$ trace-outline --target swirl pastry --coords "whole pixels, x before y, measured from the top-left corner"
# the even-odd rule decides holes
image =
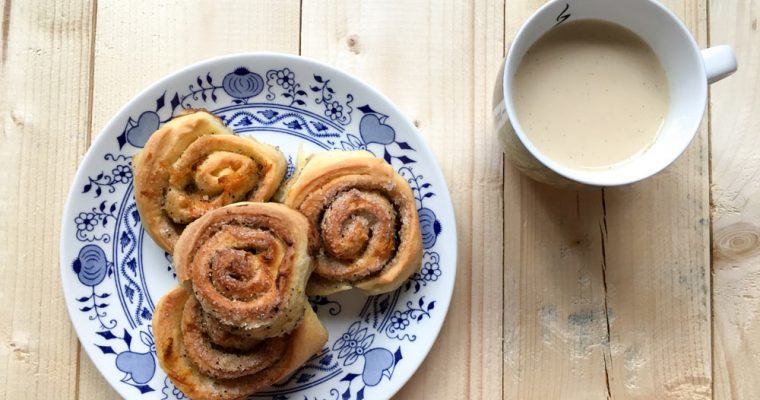
[[[320,247],[315,258],[315,270],[307,287],[307,293],[311,295],[325,295],[357,287],[372,295],[395,290],[420,266],[422,253],[421,235],[415,199],[407,181],[395,172],[389,164],[365,151],[330,151],[311,156],[285,185],[277,199],[304,214],[318,231]]]
[[[252,139],[236,136],[214,115],[202,110],[192,110],[186,114],[176,117],[152,134],[145,146],[134,158],[136,203],[145,229],[161,248],[171,253],[178,238],[185,226],[209,211],[239,201],[268,201],[282,182],[287,165],[284,155],[275,148]]]
[[[235,399],[244,397],[277,381],[301,365],[325,344],[327,333],[308,304],[304,289],[312,269],[309,244],[314,242],[312,229],[303,215],[283,205],[274,203],[238,203],[210,211],[186,227],[175,246],[174,261],[178,277],[185,287],[176,289],[161,299],[154,315],[153,324],[159,362],[175,384],[191,398]]]
[[[283,337],[270,339],[259,342],[247,350],[233,349],[229,350],[213,344],[203,333],[203,322],[199,320],[200,310],[199,303],[182,286],[172,290],[159,301],[154,314],[153,321],[157,356],[160,365],[177,387],[190,399],[210,399],[223,400],[242,399],[281,380],[303,364],[324,345],[327,339],[327,332],[309,306],[306,310],[298,327]]]
[[[249,334],[259,338],[278,336],[293,329],[308,305],[304,289],[312,269],[309,245],[314,243],[313,231],[305,217],[296,211],[277,203],[236,203],[210,212],[188,226],[175,247],[174,260],[177,276],[187,287],[191,287],[200,304],[214,321],[221,324],[244,328]]]

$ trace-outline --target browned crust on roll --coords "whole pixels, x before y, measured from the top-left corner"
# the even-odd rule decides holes
[[[187,356],[181,329],[183,310],[191,294],[179,286],[167,294],[158,302],[153,318],[153,327],[158,363],[178,388],[191,399],[212,399],[225,400],[242,399],[282,379],[302,365],[313,355],[318,352],[327,341],[327,332],[309,306],[299,326],[287,336],[288,343],[286,352],[276,363],[258,373],[234,379],[214,379],[200,373]]]
[[[273,147],[250,138],[236,136],[219,118],[204,110],[188,110],[185,114],[176,117],[152,134],[142,150],[133,158],[135,193],[137,206],[143,226],[158,245],[168,252],[172,252],[176,242],[188,222],[211,209],[238,201],[266,201],[274,194],[283,179],[287,165],[284,155]],[[207,196],[201,191],[184,194],[182,186],[193,180],[185,175],[185,171],[209,171],[195,186],[212,185],[217,193]],[[236,172],[221,176],[216,176],[226,163],[232,163]],[[219,146],[219,152],[225,152],[225,156],[204,155],[207,150]],[[198,140],[205,141],[202,145],[192,146]],[[178,161],[183,157],[190,159],[182,163]],[[193,151],[185,155],[189,147]],[[225,157],[234,160],[225,161]]]
[[[420,267],[422,255],[422,241],[415,199],[407,181],[402,177],[386,162],[365,151],[329,151],[312,155],[285,185],[278,197],[279,201],[302,212],[320,232],[321,249],[316,258],[316,269],[309,281],[307,293],[311,295],[325,295],[356,287],[370,294],[389,292],[397,288]],[[330,205],[336,199],[344,200],[339,207],[334,207],[337,214],[354,206],[356,215],[370,214],[376,210],[385,214],[358,218],[345,215],[334,218],[349,222],[339,229],[323,225],[326,221],[325,216],[331,212]],[[352,249],[369,252],[356,258],[362,262],[367,258],[383,260],[390,250],[393,256],[378,268],[367,262],[373,268],[364,272],[354,270],[343,254]],[[383,236],[378,240],[394,235],[392,243],[378,243],[370,248],[373,235]],[[385,228],[367,228],[369,224],[388,223],[392,220],[396,227],[390,232]],[[344,244],[334,240],[335,246],[326,246],[325,238],[328,233],[332,238],[339,238],[342,232]],[[383,195],[393,207],[389,212],[378,198]],[[367,242],[364,247],[352,242]]]
[[[243,351],[237,348],[225,348],[212,341],[202,323],[203,313],[197,300],[191,296],[187,301],[183,310],[182,331],[186,353],[190,358],[192,363],[205,375],[213,378],[224,379],[233,379],[257,373],[269,367],[281,357],[285,351],[288,343],[287,336],[258,340],[250,342],[251,346]]]
[[[174,263],[178,279],[194,290],[205,311],[229,325],[244,327],[257,338],[277,336],[290,330],[308,305],[304,288],[313,269],[309,246],[314,242],[313,232],[307,219],[296,211],[278,203],[252,203],[248,202],[229,205],[212,211],[190,224],[182,235],[175,248]],[[232,300],[215,291],[209,281],[211,275],[203,261],[211,257],[210,252],[219,251],[209,244],[226,231],[236,228],[265,231],[275,237],[283,248],[280,258],[273,258],[266,267],[278,268],[272,287],[260,298],[251,303],[238,299]]]

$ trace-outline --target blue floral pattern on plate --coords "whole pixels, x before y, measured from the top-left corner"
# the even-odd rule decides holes
[[[146,399],[185,399],[158,366],[150,323],[157,299],[177,283],[169,255],[159,249],[145,233],[135,204],[131,158],[159,126],[189,108],[207,108],[217,115],[239,135],[250,136],[279,146],[288,156],[290,174],[298,147],[322,149],[366,150],[386,160],[409,182],[418,205],[424,250],[422,268],[395,292],[369,297],[353,292],[310,299],[311,305],[331,333],[327,345],[294,374],[254,397],[274,399],[357,399],[390,397],[409,378],[429,350],[442,323],[451,295],[455,275],[456,243],[453,213],[442,176],[424,143],[393,106],[362,83],[335,69],[297,57],[276,55],[238,55],[202,63],[165,78],[136,98],[106,127],[82,163],[67,203],[62,230],[62,275],[69,312],[83,346],[115,389],[124,397]]]

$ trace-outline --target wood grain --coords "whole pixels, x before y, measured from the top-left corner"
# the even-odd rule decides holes
[[[272,2],[260,1],[209,2],[200,0],[160,2],[148,1],[102,1],[98,1],[92,100],[93,106],[91,131],[94,137],[118,110],[140,91],[157,80],[187,65],[220,55],[244,52],[271,51],[297,54],[299,50],[299,32],[300,2],[295,0]],[[101,375],[83,351],[80,357],[79,399],[96,399],[119,398]]]
[[[551,188],[528,179],[508,163],[504,172],[504,384],[505,398],[536,399],[552,398],[571,399],[597,399],[607,397],[607,386],[604,378],[605,352],[609,345],[602,270],[603,259],[600,229],[603,225],[603,215],[601,191],[574,191]],[[507,44],[522,24],[543,2],[539,1],[506,2],[506,40]]]
[[[675,398],[708,399],[712,397],[709,225],[709,177],[707,124],[703,123],[695,139],[677,162],[653,178],[629,187],[605,190],[607,231],[606,248],[608,314],[610,318],[610,348],[612,356],[608,371],[612,396],[626,398]],[[706,48],[707,38],[706,1],[665,1],[665,5],[685,23],[701,46]]]
[[[711,110],[713,202],[713,308],[715,399],[757,399],[760,393],[760,327],[760,117],[758,111],[760,102],[760,0],[739,2],[710,1],[710,45],[729,44],[736,49],[739,66],[737,74],[711,86]]]
[[[505,382],[506,398],[552,398],[575,399],[598,398],[709,398],[711,391],[711,366],[709,294],[709,241],[707,132],[704,125],[686,154],[675,164],[654,178],[629,187],[583,192],[561,191],[530,182],[509,167],[505,171]],[[702,45],[706,42],[706,4],[702,2],[671,2],[666,4],[682,18]],[[507,32],[514,32],[533,10],[524,2],[513,4],[507,2]]]
[[[448,316],[437,342],[423,365],[396,397],[402,399],[471,399],[500,397],[501,391],[501,242],[501,152],[489,128],[490,106],[487,99],[503,53],[503,3],[499,1],[444,2],[432,1],[311,1],[303,3],[302,36],[302,54],[339,66],[366,80],[388,96],[418,127],[440,162],[452,195],[457,218],[458,250],[457,282]]]
[[[84,1],[7,1],[3,2],[0,104],[2,123],[0,166],[3,176],[0,186],[0,297],[0,383],[3,387],[1,399],[70,399],[76,397],[78,346],[65,307],[61,289],[58,254],[61,211],[79,159],[87,148],[89,75],[90,71],[90,40],[92,32],[92,8]]]
[[[756,399],[760,393],[760,195],[760,0],[732,2],[710,0],[664,1],[692,30],[700,45],[730,44],[738,51],[739,73],[711,87],[709,124],[704,123],[696,140],[675,164],[651,180],[624,188],[578,192],[555,189],[533,182],[502,161],[501,149],[490,129],[490,94],[505,47],[523,22],[543,0],[409,1],[234,1],[221,4],[201,0],[156,2],[0,0],[0,118],[0,170],[4,172],[0,193],[0,381],[0,399],[118,399],[81,349],[66,314],[60,286],[58,250],[61,211],[77,165],[92,140],[116,111],[147,85],[185,65],[218,55],[247,51],[275,51],[306,55],[351,71],[388,95],[420,129],[443,168],[454,201],[459,239],[458,280],[449,314],[437,343],[421,368],[396,397],[400,399],[560,398],[565,399]],[[712,221],[709,212],[710,174],[712,178]],[[713,239],[710,269],[710,233]]]
[[[606,311],[604,307],[604,286],[601,266],[603,261],[600,233],[602,222],[601,193],[597,191],[576,192],[551,188],[528,179],[508,165],[505,174],[505,255],[505,290],[504,398],[533,398],[590,399],[605,398],[607,391],[604,375],[604,359],[607,342]]]

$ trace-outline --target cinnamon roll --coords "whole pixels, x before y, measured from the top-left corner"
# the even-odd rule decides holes
[[[160,299],[154,314],[153,323],[157,357],[161,367],[177,387],[190,399],[214,399],[223,400],[242,399],[284,378],[306,362],[311,356],[319,351],[327,340],[327,333],[310,307],[306,308],[300,324],[292,331],[281,337],[262,340],[247,350],[227,349],[213,344],[203,331],[203,322],[198,318],[202,311],[190,292],[179,286]]]
[[[153,325],[159,363],[173,382],[190,398],[207,399],[234,399],[243,398],[279,380],[302,364],[322,347],[327,339],[327,333],[308,304],[304,288],[312,271],[311,252],[315,251],[313,230],[305,216],[281,204],[248,202],[230,205],[208,212],[185,228],[174,249],[174,259],[177,275],[183,285],[161,299],[154,314]]]
[[[150,137],[145,146],[133,159],[136,203],[145,229],[160,247],[170,253],[185,226],[209,211],[238,201],[268,201],[282,182],[287,165],[284,155],[276,148],[249,138],[236,136],[222,122],[219,118],[203,110],[191,110],[186,114],[176,117],[159,129]]]
[[[173,259],[178,279],[192,290],[200,305],[208,315],[206,325],[224,325],[242,328],[251,339],[260,339],[278,336],[290,331],[296,326],[308,305],[304,289],[313,268],[310,255],[315,242],[314,233],[305,217],[296,211],[278,203],[252,203],[248,202],[229,205],[209,212],[186,228],[176,245]]]
[[[315,270],[306,288],[309,295],[325,295],[356,287],[370,294],[375,294],[395,290],[420,266],[422,253],[421,235],[415,199],[407,181],[386,162],[365,151],[331,151],[313,155],[304,161],[278,195],[278,200],[304,214],[319,233],[319,248],[315,257]]]

